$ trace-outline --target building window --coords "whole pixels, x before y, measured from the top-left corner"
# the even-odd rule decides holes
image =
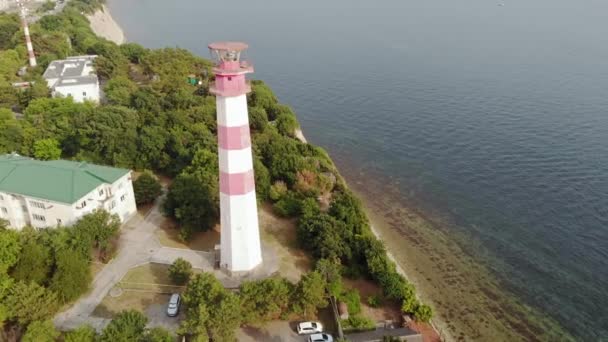
[[[87,95],[87,93],[85,92],[83,92],[83,97],[86,97]]]
[[[99,195],[102,196],[103,196],[104,192],[104,190],[102,189],[99,190]]]
[[[45,209],[45,207],[44,203],[34,201],[30,201],[30,204],[34,207],[42,209]]]
[[[81,204],[81,208],[87,207],[85,206],[87,205],[86,201],[83,201]]]
[[[0,200],[4,200],[4,198],[1,194],[0,196]]]
[[[122,195],[120,198],[121,201],[124,201],[126,199],[126,195]]]
[[[61,225],[62,224],[62,220],[60,219],[58,219],[56,220],[58,225]]]
[[[45,216],[36,214],[31,215],[33,216],[34,220],[41,221],[41,222],[45,222],[46,220]]]
[[[110,205],[109,209],[111,210],[115,208],[116,206],[116,202],[117,201],[113,200]]]
[[[1,209],[3,214],[7,214],[8,213],[7,208],[3,207]]]

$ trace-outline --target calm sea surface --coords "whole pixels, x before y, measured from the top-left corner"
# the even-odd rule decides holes
[[[250,43],[249,58],[256,64],[256,78],[267,80],[282,101],[294,107],[309,140],[328,149],[350,180],[363,171],[385,176],[387,187],[399,186],[407,202],[451,219],[451,228],[480,242],[495,272],[523,299],[554,317],[582,340],[608,339],[608,2],[599,0],[330,0],[287,1],[110,0],[111,12],[124,29],[128,39],[150,47],[180,46],[207,57],[206,44],[216,40],[242,40]]]

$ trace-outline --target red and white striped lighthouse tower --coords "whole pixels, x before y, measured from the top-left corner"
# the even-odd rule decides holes
[[[215,81],[210,87],[210,92],[216,95],[220,183],[220,215],[221,227],[220,266],[234,272],[250,271],[262,263],[257,207],[246,94],[252,90],[245,78],[246,73],[253,73],[253,67],[240,60],[241,52],[247,48],[247,44],[236,42],[218,42],[210,44],[209,49],[218,63],[213,70],[216,76]]]
[[[25,6],[24,0],[17,0],[17,3],[20,8],[20,14],[22,26],[24,32],[26,43],[27,50],[29,58],[29,65],[34,68],[37,64],[37,63],[32,44],[27,19],[27,9]]]

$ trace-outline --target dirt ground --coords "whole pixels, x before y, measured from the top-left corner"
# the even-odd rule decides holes
[[[161,244],[164,246],[175,248],[189,249],[203,251],[213,251],[216,245],[220,243],[220,239],[219,226],[212,230],[204,232],[195,233],[189,241],[185,242],[179,237],[179,230],[177,224],[170,218],[165,218],[165,220],[161,225],[161,229],[157,230],[156,234]]]
[[[303,274],[311,270],[312,266],[311,258],[297,246],[296,233],[296,224],[294,220],[281,218],[274,214],[270,205],[262,205],[259,215],[260,231],[262,240],[272,246],[276,251],[280,260],[279,274],[292,282],[297,282]]]

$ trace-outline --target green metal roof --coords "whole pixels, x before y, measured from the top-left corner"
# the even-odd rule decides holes
[[[103,183],[112,183],[127,174],[130,170],[97,165],[87,163],[62,160],[40,161],[17,155],[5,155],[0,157],[0,192],[17,194],[69,204],[73,204],[87,194]]]

